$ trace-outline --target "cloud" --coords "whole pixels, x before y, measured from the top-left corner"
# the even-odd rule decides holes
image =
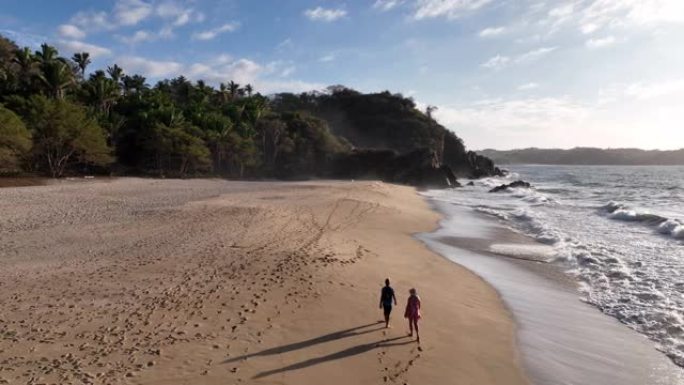
[[[113,12],[114,18],[119,25],[128,26],[136,25],[151,15],[153,11],[152,5],[141,0],[119,0],[115,5]]]
[[[107,12],[102,11],[98,12],[88,11],[83,11],[75,14],[71,19],[71,24],[75,25],[83,29],[91,31],[93,30],[95,31],[111,29],[115,26],[109,21]]]
[[[143,57],[127,56],[117,58],[116,62],[128,73],[138,73],[152,79],[166,78],[184,75],[191,80],[202,80],[215,85],[228,82],[232,80],[242,85],[251,84],[260,92],[267,94],[278,92],[303,92],[315,90],[320,90],[326,88],[323,84],[291,79],[284,79],[295,71],[294,65],[290,62],[276,61],[263,65],[249,59],[244,58],[236,59],[227,54],[221,54],[208,61],[189,64],[184,64],[174,61],[154,61]]]
[[[376,0],[373,5],[373,9],[378,9],[384,12],[392,9],[402,4],[403,4],[404,0]]]
[[[321,6],[312,9],[308,9],[304,11],[304,15],[311,20],[316,21],[332,22],[344,17],[347,15],[347,11],[342,9],[329,9],[319,7]]]
[[[286,38],[276,46],[277,51],[278,50],[282,50],[293,46],[293,42],[291,38]]]
[[[133,45],[140,43],[156,41],[162,39],[170,39],[175,36],[173,30],[172,26],[163,26],[160,30],[156,32],[147,30],[139,30],[131,35],[116,35],[115,37],[122,42],[126,44]]]
[[[254,82],[255,89],[266,95],[271,94],[284,92],[301,93],[326,89],[327,85],[321,83],[317,83],[295,80],[282,81],[274,80],[258,80]]]
[[[541,98],[500,99],[482,100],[471,103],[452,105],[438,105],[434,115],[439,122],[460,135],[472,148],[511,147],[527,147],[544,143],[548,146],[560,142],[567,145],[567,130],[571,128],[584,127],[584,123],[592,112],[592,108],[568,97],[545,97]]]
[[[586,46],[590,48],[600,48],[608,46],[614,44],[616,40],[613,36],[606,36],[608,37],[600,38],[593,38],[586,41]]]
[[[227,23],[219,27],[209,30],[193,34],[193,39],[200,40],[209,40],[213,39],[217,36],[222,33],[235,31],[239,27],[238,23],[233,22],[231,23]]]
[[[196,80],[202,79],[212,83],[228,82],[232,80],[241,84],[254,83],[258,76],[265,71],[265,67],[251,60],[245,58],[234,60],[227,56],[220,60],[215,60],[211,62],[203,63],[195,63],[189,66],[187,70],[189,78]]]
[[[514,60],[516,63],[520,63],[529,62],[535,61],[543,57],[556,50],[558,47],[540,47],[542,48],[535,49],[520,55]]]
[[[588,107],[567,97],[547,97],[545,98],[531,98],[504,100],[482,100],[469,104],[457,106],[440,106],[435,115],[439,121],[452,127],[466,126],[487,127],[494,129],[499,129],[523,131],[537,131],[559,127],[571,127],[574,122],[578,122],[588,115]]]
[[[76,40],[58,40],[54,45],[61,51],[65,51],[69,54],[71,54],[79,52],[88,52],[92,58],[102,57],[109,56],[113,53],[110,49]],[[69,56],[71,55],[64,55]]]
[[[430,18],[445,17],[448,19],[456,19],[466,14],[479,9],[491,2],[491,0],[417,0],[416,5],[416,9],[413,17],[418,20]]]
[[[205,18],[204,14],[195,10],[192,8],[185,8],[173,2],[165,2],[158,5],[156,9],[156,14],[163,19],[172,20],[172,25],[177,27],[185,25],[191,22],[202,22]]]
[[[173,1],[166,1],[156,4],[142,0],[117,0],[110,12],[102,11],[82,11],[77,13],[71,18],[70,23],[65,25],[70,25],[83,31],[110,31],[125,27],[135,26],[152,17],[159,17],[164,23],[157,35],[150,32],[150,36],[166,38],[173,36],[173,29],[191,23],[196,23],[204,21],[206,15],[190,7],[184,7]],[[137,37],[141,41],[146,40],[139,33]],[[78,38],[74,35],[69,37]]]
[[[684,97],[684,78],[617,85],[603,93],[612,95],[612,103],[585,102],[570,96],[542,97],[526,97],[506,99],[492,99],[446,105],[436,104],[439,108],[434,115],[438,121],[461,136],[471,148],[569,147],[578,146],[661,148],[679,148],[684,140],[684,131],[679,129],[684,117],[679,101]]]
[[[167,77],[180,74],[184,68],[182,64],[174,61],[156,61],[145,59],[147,58],[132,56],[125,56],[117,59],[116,62],[128,73],[135,73],[142,74],[148,77],[155,78]]]
[[[0,29],[0,34],[16,42],[20,47],[27,46],[35,49],[40,47],[48,38],[44,36],[12,30],[6,29]]]
[[[522,91],[524,91],[536,89],[539,87],[539,84],[534,82],[530,82],[528,83],[522,84],[517,87],[517,90]]]
[[[590,34],[605,29],[623,28],[628,30],[635,27],[646,28],[667,24],[684,24],[684,3],[680,0],[588,0],[579,1],[555,7],[548,11],[545,19],[541,20],[541,24],[553,25],[553,31],[564,25],[574,25],[584,34]]]
[[[481,37],[486,38],[499,36],[505,33],[507,28],[503,27],[489,27],[491,28],[486,28],[480,31],[478,35]]]
[[[482,67],[492,69],[500,69],[505,67],[511,62],[510,58],[506,56],[502,56],[497,54],[497,55],[489,59],[481,65]]]
[[[280,76],[283,77],[288,77],[292,75],[296,70],[296,66],[292,65],[285,68],[280,72]]]
[[[119,36],[118,39],[127,44],[131,44],[131,45],[143,42],[155,41],[158,37],[157,35],[151,32],[143,30],[137,30],[133,35],[129,36]]]
[[[664,81],[642,81],[625,84],[616,84],[603,88],[599,90],[599,104],[615,103],[622,104],[629,100],[635,100],[641,102],[654,100],[659,103],[664,102],[677,102],[684,98],[684,78],[677,78]]]
[[[684,78],[674,79],[662,82],[653,82],[649,83],[641,82],[633,83],[627,86],[625,90],[625,95],[641,100],[658,98],[663,97],[671,97],[677,95],[679,96],[674,100],[681,100],[684,95]]]
[[[336,59],[336,55],[332,53],[330,53],[319,58],[319,62],[331,62]]]
[[[86,33],[76,26],[69,24],[63,24],[58,27],[58,32],[62,37],[72,39],[82,39],[86,37]]]
[[[496,56],[492,57],[482,64],[481,65],[482,67],[490,69],[499,70],[513,64],[522,64],[534,62],[554,51],[558,48],[556,47],[543,47],[529,51],[513,57],[504,56],[497,54]]]

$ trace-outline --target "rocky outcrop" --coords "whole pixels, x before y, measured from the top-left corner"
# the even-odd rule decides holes
[[[503,172],[496,166],[492,160],[473,151],[468,151],[467,156],[471,172],[471,176],[474,178],[479,178],[489,176],[503,176]]]
[[[434,151],[427,149],[419,149],[403,154],[390,150],[379,149],[357,149],[347,154],[341,155],[333,162],[332,171],[332,176],[337,178],[358,179],[380,179],[386,182],[403,184],[426,188],[444,188],[460,186],[451,168],[440,164]]]
[[[530,183],[520,180],[507,184],[503,184],[494,188],[488,191],[491,193],[494,193],[508,190],[510,188],[530,188],[532,187]]]

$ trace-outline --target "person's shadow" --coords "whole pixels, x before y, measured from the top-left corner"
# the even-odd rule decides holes
[[[323,356],[310,359],[293,364],[280,368],[262,372],[254,376],[253,379],[257,379],[284,372],[305,368],[326,362],[344,358],[364,353],[377,348],[412,344],[414,340],[410,340],[403,342],[391,342],[407,338],[407,336],[401,336],[370,343],[363,344],[345,349],[341,351]]]
[[[384,321],[378,321],[376,322],[358,326],[352,328],[331,333],[307,340],[268,349],[258,352],[235,357],[229,359],[222,362],[224,364],[235,362],[249,358],[281,354],[313,346],[319,344],[350,337],[371,333],[386,329],[382,326],[373,328],[371,327],[377,325],[384,323]],[[255,379],[266,377],[271,375],[288,371],[300,369],[326,362],[364,353],[377,348],[411,344],[414,341],[410,340],[403,342],[392,342],[406,338],[406,335],[401,337],[388,338],[375,342],[362,344],[348,348],[338,352],[319,357],[309,359],[280,368],[262,372],[252,377]]]
[[[380,324],[385,321],[379,321],[377,322],[363,325],[344,330],[339,331],[321,336],[311,339],[294,343],[272,348],[258,352],[235,357],[229,359],[222,362],[223,364],[235,362],[248,358],[273,355],[285,353],[309,347],[314,345],[328,342],[344,338],[370,333],[384,329],[383,327],[368,329],[369,327]]]

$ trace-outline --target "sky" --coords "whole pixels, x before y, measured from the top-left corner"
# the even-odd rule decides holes
[[[92,70],[118,63],[127,74],[144,74],[150,83],[182,74],[193,80],[203,79],[213,85],[233,80],[243,85],[249,83],[264,94],[318,90],[339,84],[364,92],[390,91],[412,97],[420,108],[436,106],[435,119],[459,135],[470,149],[539,147],[568,148],[579,146],[675,149],[684,147],[684,0],[218,0],[0,0],[0,33],[22,45],[37,48],[44,41],[56,46],[64,56],[87,50],[93,58]]]

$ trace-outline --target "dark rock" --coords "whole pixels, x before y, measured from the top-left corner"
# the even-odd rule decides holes
[[[507,184],[503,184],[494,188],[489,191],[490,193],[494,193],[504,191],[510,188],[531,188],[532,186],[527,182],[520,180]]]
[[[471,181],[467,183],[467,186],[474,186],[475,185],[473,181]]]
[[[476,153],[472,151],[468,151],[466,154],[468,170],[470,175],[469,176],[473,178],[479,178],[489,176],[504,176],[504,173],[499,168],[495,166],[494,162],[490,159],[486,157]]]
[[[332,176],[337,178],[360,179],[380,179],[386,182],[403,184],[426,188],[437,188],[460,187],[455,175],[449,166],[440,164],[435,152],[429,149],[420,149],[399,155],[396,151],[380,149],[355,150],[336,159],[333,166]]]

